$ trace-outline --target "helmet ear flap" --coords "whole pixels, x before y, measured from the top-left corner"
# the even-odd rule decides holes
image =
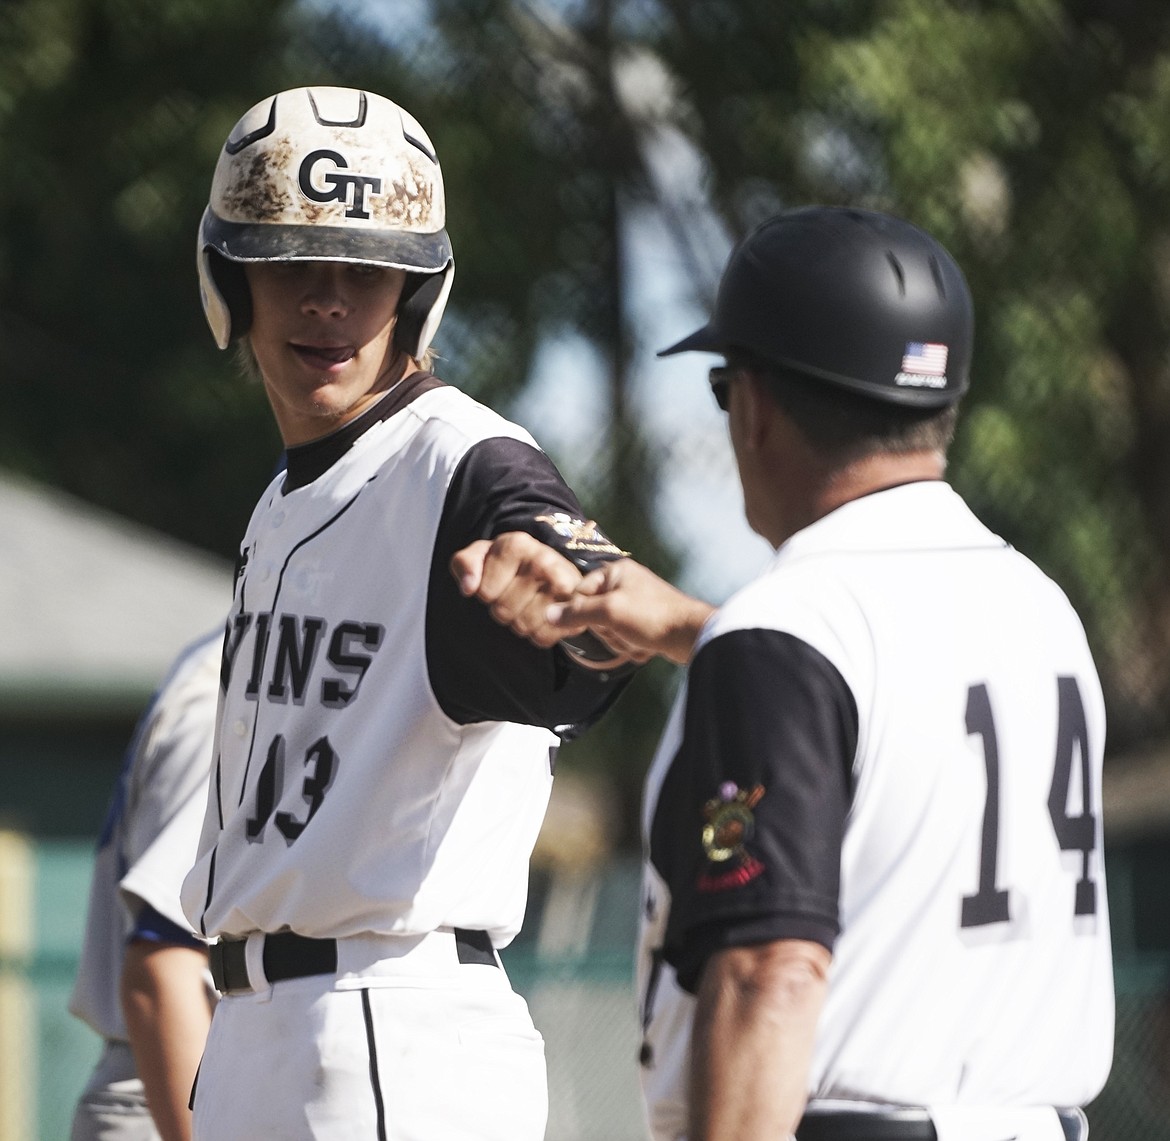
[[[418,361],[428,348],[442,317],[452,284],[454,264],[451,260],[445,269],[438,273],[428,274],[408,273],[399,303],[394,338],[397,349]]]
[[[197,264],[201,298],[205,315],[219,349],[227,349],[233,337],[243,336],[250,328],[252,317],[251,297],[243,267],[225,258],[213,247],[202,242],[202,232]]]
[[[241,337],[249,331],[252,319],[252,301],[243,266],[224,257],[213,250],[208,250],[208,268],[217,289],[228,311],[230,321],[228,339]]]

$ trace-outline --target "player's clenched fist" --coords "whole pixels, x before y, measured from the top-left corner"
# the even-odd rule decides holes
[[[509,532],[490,540],[478,540],[459,551],[452,558],[451,569],[464,595],[477,598],[488,605],[494,619],[539,646],[548,647],[560,641],[566,633],[546,620],[550,604],[567,601],[581,582],[581,573],[566,557],[527,533]]]

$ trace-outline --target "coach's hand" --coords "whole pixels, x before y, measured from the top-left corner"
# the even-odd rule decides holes
[[[643,662],[658,654],[677,664],[684,664],[689,660],[701,627],[714,608],[708,604],[685,594],[634,560],[626,558],[605,565],[582,578],[570,600],[563,602],[555,599],[546,612],[544,620],[564,637],[588,629],[617,652],[636,662]]]
[[[486,603],[494,619],[520,636],[543,648],[551,647],[574,633],[554,625],[546,618],[551,604],[568,601],[582,581],[582,574],[571,561],[557,551],[525,532],[508,532],[492,540],[475,540],[452,557],[451,569],[463,594]],[[589,661],[576,651],[573,656],[581,664],[595,669],[610,668],[627,660],[623,655]]]

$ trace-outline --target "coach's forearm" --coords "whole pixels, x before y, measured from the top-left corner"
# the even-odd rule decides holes
[[[692,1047],[689,1141],[775,1141],[793,1134],[803,1112],[816,1025],[824,1000],[830,955],[824,947],[811,942],[787,940],[751,947],[735,948],[716,953],[707,964],[698,993]]]
[[[189,1141],[191,1134],[190,1092],[207,1036],[211,1014],[204,981],[207,954],[197,949],[137,940],[128,945],[123,971],[121,989],[123,1010],[138,1071],[144,1085],[148,1106],[162,1141]]]

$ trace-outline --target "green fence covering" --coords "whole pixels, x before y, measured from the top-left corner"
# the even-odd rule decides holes
[[[635,1068],[638,1042],[632,974],[632,954],[639,872],[633,861],[623,859],[593,875],[568,878],[537,873],[526,931],[503,956],[516,988],[528,999],[535,1021],[546,1038],[550,1089],[550,1118],[546,1141],[645,1141]],[[88,843],[23,843],[7,834],[0,846],[0,1141],[61,1141],[68,1136],[73,1105],[99,1052],[97,1037],[66,1010],[81,941],[92,856]],[[1170,1141],[1170,956],[1128,956],[1117,967],[1118,1016],[1115,1061],[1109,1085],[1089,1110],[1092,1141]]]

